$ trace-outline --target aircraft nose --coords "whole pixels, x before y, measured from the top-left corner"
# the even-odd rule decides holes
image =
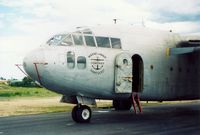
[[[35,50],[31,52],[27,55],[25,57],[23,61],[23,67],[27,74],[34,80],[39,82],[40,84],[41,82],[39,71],[38,65],[42,63],[44,63],[44,51],[42,49],[38,49],[36,50]]]

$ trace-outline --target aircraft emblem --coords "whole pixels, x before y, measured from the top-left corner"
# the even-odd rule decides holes
[[[106,56],[102,54],[98,53],[93,53],[89,55],[90,60],[91,64],[91,72],[100,74],[104,72],[104,68],[105,60]]]

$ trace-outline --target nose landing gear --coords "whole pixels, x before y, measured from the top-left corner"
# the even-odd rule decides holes
[[[80,123],[86,123],[90,122],[91,117],[92,113],[90,107],[89,107],[85,105],[78,104],[78,105],[73,108],[72,113],[72,118],[75,122]]]

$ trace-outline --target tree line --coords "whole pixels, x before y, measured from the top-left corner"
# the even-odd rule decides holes
[[[24,77],[23,79],[19,81],[20,80],[12,80],[8,81],[8,83],[10,86],[21,87],[41,87],[29,77]]]

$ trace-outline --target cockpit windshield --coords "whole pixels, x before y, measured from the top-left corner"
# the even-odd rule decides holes
[[[56,35],[49,39],[47,42],[48,45],[56,45],[61,41],[62,41],[65,36],[66,38],[66,34],[58,34],[60,35]]]
[[[90,29],[83,29],[78,31],[66,34],[58,34],[54,36],[47,41],[47,44],[51,46],[85,46],[94,47],[107,48],[122,49],[121,44],[121,39],[117,37],[101,36],[96,35],[96,37]]]
[[[70,33],[69,35],[65,36],[61,42],[60,41],[59,45],[64,46],[68,46],[73,45],[73,43],[72,38]]]

